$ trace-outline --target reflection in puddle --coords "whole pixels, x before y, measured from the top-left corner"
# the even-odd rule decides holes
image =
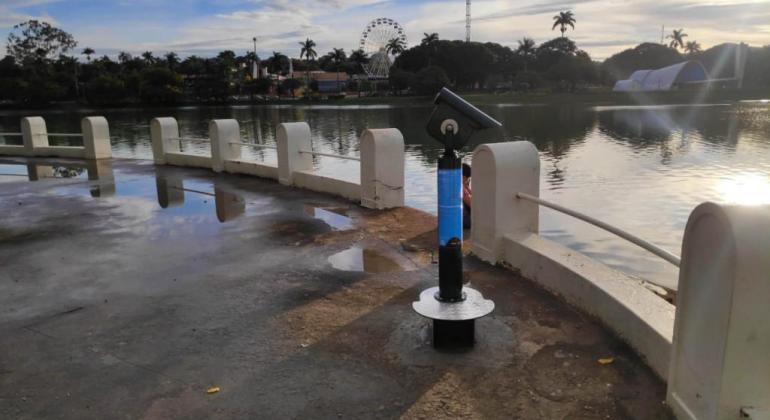
[[[89,189],[92,197],[106,197],[114,195],[115,189],[114,174],[111,160],[90,160],[83,163],[72,164],[38,163],[32,162],[24,164],[0,164],[0,176],[15,177],[25,176],[31,181],[38,181],[46,179],[86,179],[90,181],[101,181],[97,183],[92,183]]]
[[[353,271],[371,273],[381,273],[386,272],[401,271],[402,267],[395,261],[383,255],[372,249],[366,249],[358,246],[354,246],[346,250],[340,252],[329,257],[328,261],[335,269],[343,271]]]
[[[157,196],[159,205],[164,209],[181,206],[184,202],[184,197],[183,182],[181,178],[175,177],[156,176],[156,180]]]
[[[157,197],[160,207],[165,209],[184,205],[185,199],[185,192],[189,192],[207,196],[214,196],[215,200],[215,209],[218,220],[223,223],[237,218],[245,213],[246,205],[245,201],[243,197],[230,191],[225,190],[215,186],[213,194],[209,192],[187,188],[184,187],[182,178],[176,177],[156,176]]]
[[[339,213],[322,208],[309,205],[304,206],[305,213],[313,217],[322,221],[335,230],[349,230],[354,228],[351,218]]]
[[[29,180],[31,181],[35,181],[46,178],[59,178],[72,179],[85,178],[87,174],[84,167],[61,166],[51,165],[33,164],[31,163],[27,165]]]
[[[244,214],[245,212],[245,200],[239,195],[215,187],[215,195],[216,211],[218,220],[223,223],[234,219]]]
[[[36,181],[48,178],[60,178],[71,179],[86,178],[86,166],[70,166],[46,164],[29,163],[27,164],[6,164],[0,165],[0,175],[7,176],[25,176],[31,181]]]
[[[88,179],[91,181],[101,181],[97,184],[92,184],[90,187],[90,192],[93,197],[110,197],[115,194],[116,188],[114,173],[111,160],[103,160],[89,161],[86,166],[88,173]]]

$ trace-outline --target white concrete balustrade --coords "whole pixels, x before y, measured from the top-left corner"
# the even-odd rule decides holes
[[[21,120],[21,133],[1,133],[6,136],[22,136],[22,145],[0,145],[0,155],[7,155],[37,157],[51,157],[89,159],[107,159],[112,157],[108,122],[103,116],[84,117],[81,121],[81,133],[48,133],[45,121],[42,117],[26,117]],[[50,146],[49,137],[71,137],[82,138],[82,146]]]
[[[181,152],[180,141],[198,140],[180,138],[178,121],[170,117],[154,118],[150,123],[153,159],[156,164],[203,168],[221,172],[252,175],[277,180],[283,184],[341,196],[361,203],[364,207],[380,209],[404,206],[404,141],[399,129],[384,129],[364,130],[360,142],[361,157],[357,158],[313,151],[309,126],[303,122],[281,124],[277,131],[277,147],[246,142],[241,139],[239,123],[235,120],[229,119],[211,120],[209,126],[210,156]],[[104,159],[112,157],[108,123],[104,117],[86,117],[81,120],[81,133],[49,133],[43,117],[26,117],[21,120],[21,132],[0,133],[4,137],[22,137],[22,145],[0,145],[0,155],[89,159]],[[313,167],[313,155],[360,161],[360,182],[354,182],[318,174]],[[242,151],[244,147],[277,149],[277,163],[270,163],[244,159]],[[49,137],[81,137],[84,144],[76,146],[50,146]]]
[[[243,147],[264,148],[273,148],[272,146],[245,142],[240,138],[240,128],[238,122],[232,119],[212,120],[209,124],[209,134],[211,145],[211,157],[198,156],[179,152],[179,124],[172,118],[157,118],[152,121],[151,126],[154,160],[157,164],[210,168],[216,172],[223,172],[252,175],[276,180],[282,184],[340,196],[359,202],[365,207],[379,209],[404,206],[404,138],[398,129],[373,129],[364,131],[360,140],[361,158],[356,158],[312,151],[310,127],[305,122],[281,123],[277,130],[277,160],[275,164],[244,159],[242,151]],[[360,161],[360,183],[317,174],[313,166],[313,155]]]
[[[770,418],[770,304],[770,207],[724,207],[708,203],[695,208],[688,223],[683,244],[676,306],[670,304],[643,286],[641,282],[584,255],[539,236],[539,204],[531,199],[539,196],[539,154],[529,141],[479,145],[473,153],[474,192],[472,199],[472,252],[483,260],[496,264],[503,263],[597,318],[635,349],[659,376],[668,380],[668,402],[680,419],[707,419]],[[637,245],[645,245],[641,238],[634,238]],[[626,238],[634,236],[621,231]],[[662,253],[647,247],[652,252]]]
[[[176,119],[169,117],[153,118],[150,124],[153,159],[156,164],[165,164],[179,166],[206,168],[210,169],[212,166],[212,160],[210,156],[204,156],[181,152],[180,141],[185,140],[180,138],[179,133],[179,128]]]
[[[262,148],[271,148],[270,146],[254,143],[243,142],[240,135],[240,126],[236,120],[229,119],[227,120],[212,120],[209,124],[209,129],[212,151],[212,169],[217,172],[239,173],[277,180],[278,176],[278,165],[266,162],[259,162],[242,158],[243,147]]]

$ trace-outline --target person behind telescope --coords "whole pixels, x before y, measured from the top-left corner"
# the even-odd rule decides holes
[[[471,226],[471,200],[472,196],[471,189],[471,166],[463,162],[462,167],[462,192],[463,214],[463,228],[468,230]]]

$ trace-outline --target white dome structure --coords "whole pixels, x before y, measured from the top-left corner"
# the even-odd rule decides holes
[[[678,88],[685,84],[706,83],[710,80],[708,73],[704,66],[699,61],[687,61],[655,70],[636,70],[628,79],[617,81],[612,91],[619,92],[648,91],[666,91]]]

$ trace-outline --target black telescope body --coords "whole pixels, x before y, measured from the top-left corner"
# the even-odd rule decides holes
[[[460,150],[467,144],[474,132],[485,129],[502,127],[500,123],[446,88],[442,88],[435,98],[434,102],[435,106],[427,126],[429,135],[443,144],[447,149]]]

